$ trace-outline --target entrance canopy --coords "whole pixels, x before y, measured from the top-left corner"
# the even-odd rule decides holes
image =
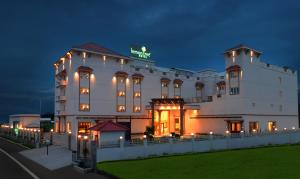
[[[95,125],[89,128],[88,130],[90,130],[102,132],[108,132],[121,131],[125,131],[129,130],[128,128],[120,124],[112,122],[113,121],[104,121],[106,122],[102,122],[98,123]]]
[[[184,99],[182,98],[154,98],[153,97],[152,102],[154,105],[171,104],[175,105],[178,104],[176,105],[184,104]]]

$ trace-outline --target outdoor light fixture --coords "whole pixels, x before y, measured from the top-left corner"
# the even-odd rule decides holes
[[[240,133],[244,133],[243,129],[241,132],[240,130]]]
[[[145,135],[142,137],[145,139],[148,137]]]
[[[82,136],[80,135],[78,135],[78,139],[81,139]]]
[[[88,139],[88,136],[85,136],[83,137],[85,141],[86,140]]]
[[[229,132],[230,131],[226,130],[226,134],[229,134]]]
[[[172,134],[169,134],[170,137],[172,137]]]
[[[208,133],[211,135],[214,133],[211,131]]]
[[[277,131],[279,129],[276,128],[273,130]]]
[[[284,130],[287,130],[287,128],[284,128]]]
[[[124,139],[123,138],[123,136],[120,136],[120,140]]]
[[[52,132],[53,132],[53,129],[49,130]]]
[[[295,130],[295,127],[293,125],[292,129]]]
[[[73,132],[70,131],[67,133],[71,134]]]

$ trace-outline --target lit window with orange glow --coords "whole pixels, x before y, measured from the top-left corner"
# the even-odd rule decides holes
[[[80,94],[89,94],[89,88],[83,87],[81,87],[80,90]]]
[[[119,112],[125,112],[126,110],[125,105],[118,105],[117,110]]]
[[[124,97],[126,93],[124,92],[126,91],[119,90],[118,93],[119,98],[120,97]]]
[[[136,98],[140,98],[141,97],[141,93],[139,92],[134,92],[134,97]]]
[[[141,79],[134,79],[134,84],[138,85],[139,84],[141,83]]]
[[[134,112],[141,112],[141,110],[140,106],[135,106],[134,108]]]
[[[89,104],[87,104],[81,103],[80,106],[80,111],[89,111],[90,109]]]

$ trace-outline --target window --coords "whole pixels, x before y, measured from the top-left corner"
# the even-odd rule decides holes
[[[176,83],[174,84],[174,88],[180,88],[180,85]]]
[[[90,78],[90,74],[87,72],[80,72],[80,79],[89,79]]]
[[[259,132],[259,122],[255,121],[256,122],[249,122],[249,133],[255,133]]]
[[[126,107],[126,95],[127,91],[126,90],[127,84],[126,80],[128,76],[129,75],[125,72],[119,72],[119,74],[117,74],[116,94],[116,111],[119,112],[124,112]],[[134,85],[134,82],[133,83]]]
[[[275,131],[276,127],[276,121],[269,121],[267,124],[267,128],[269,132],[271,132]]]
[[[66,131],[67,132],[72,132],[71,126],[71,122],[67,122]]]
[[[238,72],[236,71],[232,71],[229,73],[229,77],[232,78],[237,78],[238,76]]]
[[[118,93],[118,97],[124,97],[125,95],[125,91],[119,90]]]
[[[170,79],[166,78],[162,78],[161,81],[161,98],[168,98],[169,94],[169,87]]]
[[[89,109],[89,104],[80,104],[80,111],[89,111],[90,107]]]
[[[89,88],[84,87],[80,87],[80,94],[89,94]]]
[[[166,72],[162,72],[163,75],[166,75]]]
[[[141,83],[141,79],[134,79],[133,82],[134,80],[134,84],[139,85]]]
[[[230,88],[230,95],[235,95],[239,94],[239,87],[232,87],[234,88]]]
[[[79,107],[79,111],[89,111],[90,109],[90,82],[92,70],[87,67],[79,67],[79,77],[80,75],[79,82],[79,104],[78,102]]]
[[[140,106],[134,106],[134,112],[140,112],[141,110]]]
[[[119,112],[125,112],[126,110],[125,105],[118,105],[117,110]]]
[[[141,93],[139,92],[134,92],[134,97],[136,98],[140,98],[141,97]]]
[[[164,82],[162,82],[162,87],[168,87],[168,83]]]

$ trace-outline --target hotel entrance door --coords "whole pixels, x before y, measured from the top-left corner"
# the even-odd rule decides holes
[[[169,111],[161,111],[157,112],[155,116],[156,116],[155,119],[155,134],[158,135],[168,135],[169,133]]]

